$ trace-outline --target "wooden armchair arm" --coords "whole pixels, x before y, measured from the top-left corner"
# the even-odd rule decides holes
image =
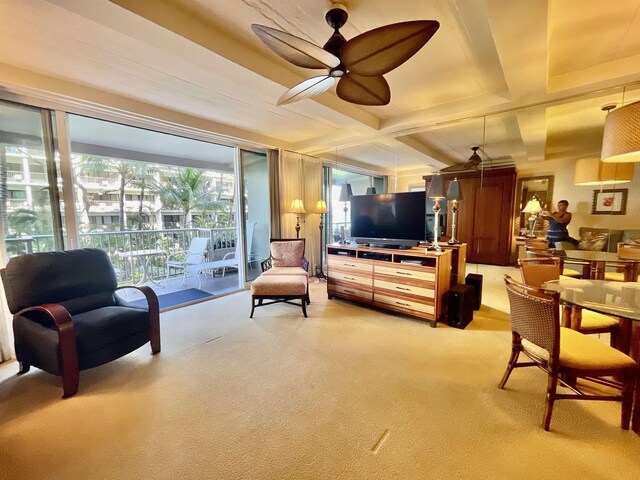
[[[63,399],[71,396],[77,392],[79,377],[79,369],[76,340],[76,334],[71,316],[64,306],[57,304],[44,304],[39,306],[29,307],[19,311],[16,315],[28,316],[27,314],[31,312],[40,312],[52,319],[58,333],[60,357],[63,382]]]
[[[159,316],[159,305],[156,293],[148,286],[122,286],[116,288],[116,291],[128,288],[138,289],[144,295],[147,302],[150,322],[150,337],[152,354],[160,353],[161,349]]]
[[[270,257],[265,260],[261,262],[262,273],[268,270],[273,267],[272,266],[271,257]]]

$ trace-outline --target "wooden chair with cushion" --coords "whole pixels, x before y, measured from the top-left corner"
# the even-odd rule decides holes
[[[309,263],[304,256],[305,246],[305,238],[300,239],[271,239],[270,248],[270,257],[261,263],[263,273],[251,284],[252,300],[252,306],[250,318],[252,318],[256,307],[280,302],[289,303],[301,307],[305,317],[307,318],[306,305],[310,303],[308,284],[309,277],[308,272]],[[300,304],[292,303],[295,299],[300,299]],[[272,300],[266,304],[264,300]]]
[[[518,261],[521,271],[523,282],[527,285],[536,288],[541,288],[545,282],[560,279],[561,259],[556,257],[533,257],[535,258],[519,259]],[[610,342],[612,346],[616,346],[620,325],[619,320],[610,316],[588,310],[582,310],[581,316],[579,315],[574,316],[574,325],[571,325],[571,321],[568,315],[563,315],[563,325],[567,327],[571,327],[580,332],[586,334],[608,333],[611,335]]]
[[[617,247],[618,255],[620,259],[640,260],[640,244],[630,244],[618,243]],[[605,272],[604,279],[611,281],[618,281],[622,282],[625,281],[625,268],[627,268],[627,264],[619,264],[617,271],[613,272]],[[640,281],[640,271],[636,277],[635,281]]]
[[[635,361],[623,353],[597,340],[570,329],[559,326],[559,295],[521,284],[505,275],[505,281],[510,305],[512,336],[512,350],[507,368],[499,384],[499,388],[503,389],[514,368],[537,366],[546,371],[548,375],[546,400],[542,425],[545,430],[549,430],[555,401],[563,399],[618,401],[622,403],[621,426],[624,430],[629,429],[633,396],[638,367]],[[587,394],[575,387],[564,384],[560,378],[576,378],[601,379],[604,384],[612,385],[606,377],[616,375],[623,379],[620,394],[610,395],[601,395]],[[556,393],[559,382],[574,392],[570,394]],[[517,363],[520,353],[524,354],[532,361]]]
[[[305,248],[305,238],[295,239],[272,239],[270,241],[270,257],[261,262],[261,266],[263,274],[271,275],[296,274],[309,276],[308,272],[309,262],[304,256]]]
[[[539,253],[547,253],[549,245],[546,239],[525,239],[525,247],[528,258],[540,257]],[[563,276],[574,278],[583,278],[583,271],[579,271],[574,269],[566,268],[563,261],[561,259],[561,271]],[[583,268],[584,268],[584,265],[580,264],[576,264]]]

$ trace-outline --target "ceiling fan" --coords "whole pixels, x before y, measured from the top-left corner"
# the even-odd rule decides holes
[[[440,173],[446,173],[466,171],[479,168],[478,167],[482,162],[481,156],[476,152],[481,147],[477,146],[472,146],[471,148],[473,152],[466,163],[462,164],[458,164],[443,168],[440,171]]]
[[[336,92],[341,99],[355,104],[376,106],[389,104],[391,96],[390,89],[383,75],[396,68],[414,55],[426,44],[439,28],[440,24],[434,20],[411,21],[392,24],[377,28],[359,35],[347,41],[338,30],[347,22],[348,14],[346,6],[335,2],[325,16],[326,21],[335,31],[322,48],[303,39],[280,30],[257,24],[252,24],[252,29],[262,42],[284,59],[299,67],[328,70],[327,74],[310,78],[296,85],[283,94],[278,101],[277,106],[301,100],[326,91],[338,81]]]

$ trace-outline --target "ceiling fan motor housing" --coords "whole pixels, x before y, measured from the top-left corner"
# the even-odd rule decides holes
[[[337,3],[332,5],[332,8],[326,13],[325,18],[329,26],[334,27],[334,32],[327,42],[324,44],[323,49],[340,59],[341,59],[340,53],[343,46],[346,42],[346,40],[339,30],[346,22],[348,18],[348,13],[346,8],[343,4]],[[341,61],[340,65],[330,70],[329,75],[332,77],[341,77],[345,74],[347,69]]]
[[[346,6],[340,3],[334,3],[325,15],[325,19],[329,25],[336,30],[342,27],[346,22],[348,18],[348,12]]]

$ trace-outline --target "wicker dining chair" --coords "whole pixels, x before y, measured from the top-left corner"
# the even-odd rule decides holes
[[[618,257],[621,259],[640,260],[640,244],[632,244],[618,243],[617,246]],[[604,280],[625,282],[625,272],[626,264],[620,264],[616,272],[605,272],[604,276]],[[636,281],[640,281],[640,272],[635,280]]]
[[[516,282],[506,274],[505,281],[510,307],[512,335],[512,352],[505,372],[498,386],[502,390],[514,368],[538,366],[548,373],[547,392],[542,426],[548,432],[555,401],[565,399],[618,401],[622,403],[621,414],[621,428],[629,430],[634,389],[638,370],[638,366],[635,361],[623,353],[597,340],[570,329],[561,327],[559,321],[559,294],[548,292]],[[619,394],[611,395],[586,394],[572,385],[565,384],[561,379],[566,378],[574,379],[585,378],[614,386],[606,377],[617,375],[623,380]],[[574,392],[570,394],[557,393],[558,382]],[[518,363],[520,352],[532,361]]]
[[[610,345],[615,346],[617,342],[620,326],[619,320],[613,317],[589,310],[582,310],[580,314],[573,316],[573,326],[571,320],[567,315],[563,315],[563,325],[574,329],[585,334],[610,333]],[[532,257],[534,258],[519,259],[518,261],[521,271],[523,283],[534,288],[541,288],[545,282],[560,279],[561,259],[557,257]]]
[[[546,254],[549,248],[549,245],[546,239],[527,239],[525,242],[525,249],[527,253],[527,258],[531,258],[538,257],[540,253]],[[580,267],[581,271],[565,267],[564,261],[561,259],[561,269],[562,275],[573,278],[583,278],[584,274],[585,264],[581,263],[570,263],[573,265]]]

